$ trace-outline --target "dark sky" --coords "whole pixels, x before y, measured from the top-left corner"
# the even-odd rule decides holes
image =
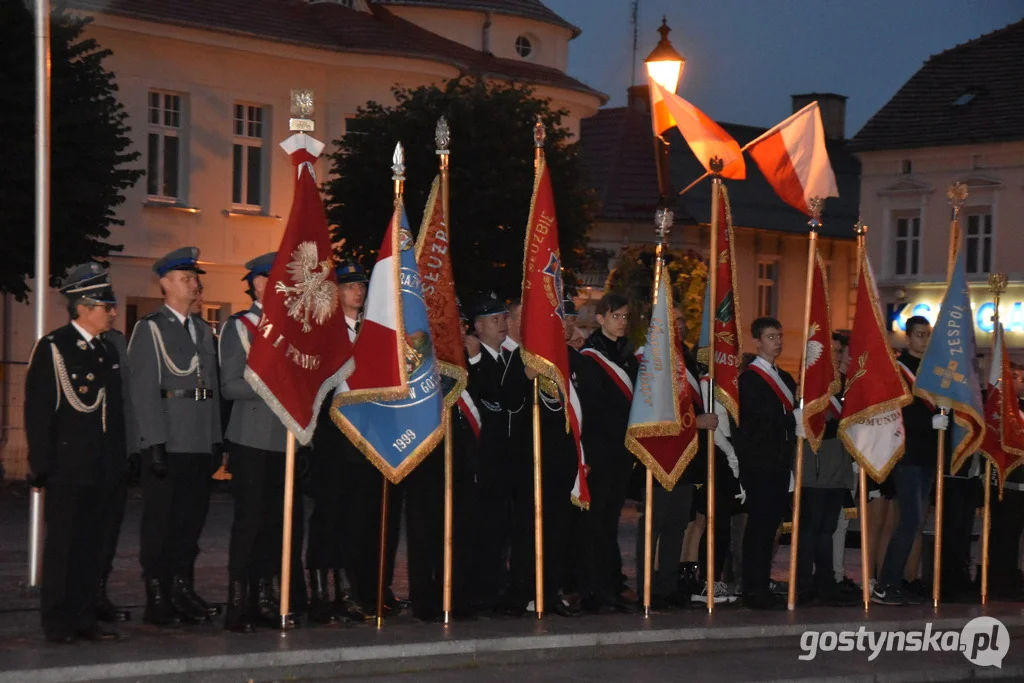
[[[668,18],[673,46],[688,59],[678,93],[719,121],[769,127],[791,114],[790,94],[810,92],[834,92],[848,96],[846,135],[851,138],[895,93],[929,56],[1024,18],[1024,3],[1020,0],[640,0],[637,82],[643,83],[642,60],[654,48],[662,15]],[[610,95],[609,106],[622,106],[630,79],[632,52],[631,0],[544,0],[546,5],[583,30],[582,35],[570,43],[569,74]]]

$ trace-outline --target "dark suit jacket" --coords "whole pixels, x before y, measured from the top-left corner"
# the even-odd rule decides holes
[[[745,477],[752,471],[787,471],[792,467],[796,441],[794,415],[785,410],[782,402],[774,390],[762,376],[749,367],[739,377],[739,407],[740,419],[734,443],[740,465],[741,475]],[[779,369],[779,373],[784,383],[796,394],[796,383],[786,371]]]

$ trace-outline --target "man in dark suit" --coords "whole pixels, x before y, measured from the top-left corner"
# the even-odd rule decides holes
[[[152,268],[159,278],[165,304],[136,323],[128,350],[132,370],[130,388],[137,419],[144,501],[140,555],[147,595],[144,622],[162,627],[181,621],[198,622],[209,620],[210,606],[196,594],[189,579],[193,574],[198,545],[208,509],[212,482],[211,475],[221,462],[222,438],[218,399],[218,365],[212,330],[202,319],[188,312],[198,295],[199,251],[196,247],[182,247],[157,260]]]
[[[753,609],[784,607],[783,599],[770,591],[770,578],[774,541],[788,505],[791,476],[796,440],[804,436],[800,409],[796,407],[796,383],[790,374],[774,364],[783,349],[783,332],[781,324],[774,318],[763,317],[754,321],[750,329],[758,355],[739,377],[739,423],[737,431],[736,447],[742,485],[747,495],[748,522],[744,535],[742,558],[743,603]]]
[[[95,641],[120,639],[117,632],[98,623],[96,610],[112,508],[117,504],[114,493],[127,468],[120,360],[115,349],[102,339],[116,315],[114,295],[104,268],[93,262],[72,268],[61,290],[66,297],[71,322],[40,339],[33,351],[26,379],[25,417],[32,485],[47,489],[44,513],[48,531],[44,544],[41,602],[42,627],[47,640],[68,644],[79,638]]]

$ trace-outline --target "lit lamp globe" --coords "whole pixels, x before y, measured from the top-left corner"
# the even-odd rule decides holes
[[[663,21],[658,30],[661,37],[654,49],[645,60],[645,64],[649,78],[669,92],[674,94],[680,81],[686,59],[676,51],[668,39],[668,35],[671,30],[667,25],[666,18],[663,16]]]

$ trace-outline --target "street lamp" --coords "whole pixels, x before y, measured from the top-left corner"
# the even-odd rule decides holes
[[[664,16],[658,31],[661,37],[654,49],[644,61],[649,78],[670,93],[675,95],[685,64],[685,58],[673,47],[668,38],[671,31]],[[667,208],[670,204],[672,192],[670,187],[669,166],[669,144],[660,136],[655,136],[654,141],[656,164],[660,199],[659,208]]]

